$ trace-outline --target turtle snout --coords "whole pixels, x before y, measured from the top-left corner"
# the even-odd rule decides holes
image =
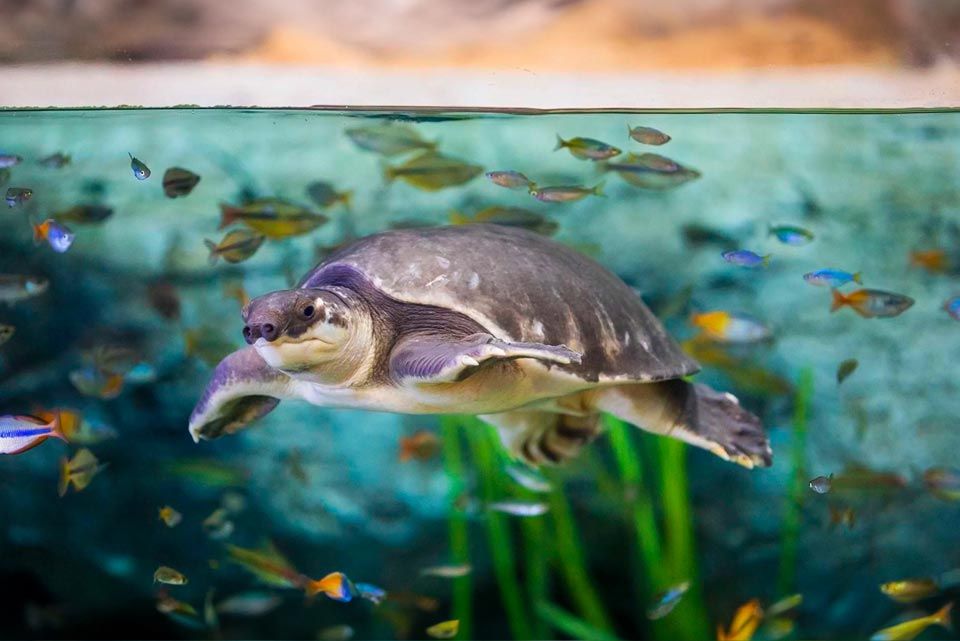
[[[261,337],[267,341],[272,342],[278,338],[280,334],[279,328],[273,323],[267,322],[263,323],[250,323],[246,324],[242,332],[246,343],[251,344],[255,343]]]

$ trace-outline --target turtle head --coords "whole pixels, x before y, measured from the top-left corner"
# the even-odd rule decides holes
[[[348,302],[329,290],[304,288],[274,292],[254,299],[243,308],[242,315],[244,323],[243,337],[270,366],[296,377],[300,373],[315,372],[321,369],[338,369],[350,348],[355,333],[350,320],[355,316]]]

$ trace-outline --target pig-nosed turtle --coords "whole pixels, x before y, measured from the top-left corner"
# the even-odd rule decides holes
[[[599,433],[599,413],[607,412],[654,433],[672,436],[748,467],[770,465],[772,452],[758,418],[740,407],[735,397],[682,379],[698,371],[698,364],[684,354],[641,300],[629,287],[597,262],[545,237],[515,228],[478,224],[461,226],[389,231],[366,237],[338,251],[311,271],[296,289],[273,292],[252,300],[243,310],[243,334],[249,346],[230,354],[218,365],[190,420],[190,433],[197,440],[233,433],[272,410],[283,399],[300,398],[316,405],[418,414],[473,413],[496,427],[509,452],[533,464],[556,463],[571,457]]]

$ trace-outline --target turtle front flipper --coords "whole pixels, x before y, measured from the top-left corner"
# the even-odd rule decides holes
[[[400,383],[414,382],[419,383],[448,383],[463,380],[488,363],[523,358],[530,358],[549,363],[562,364],[579,363],[582,355],[563,346],[554,346],[535,343],[509,342],[502,341],[489,334],[478,333],[461,338],[438,335],[420,335],[403,338],[393,349],[390,361],[390,372],[393,379]]]
[[[223,435],[234,433],[273,410],[281,399],[291,397],[293,382],[289,376],[270,367],[252,346],[231,353],[218,364],[203,394],[192,412],[188,430],[195,441],[202,439],[211,440]]]

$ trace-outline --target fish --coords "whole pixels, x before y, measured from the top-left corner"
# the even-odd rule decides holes
[[[350,579],[340,572],[333,572],[316,581],[311,581],[306,584],[305,589],[308,596],[314,596],[321,593],[333,600],[340,602],[348,602],[352,600],[356,594],[356,590]]]
[[[55,252],[60,253],[67,252],[75,239],[75,235],[69,228],[53,219],[48,219],[41,223],[33,225],[33,234],[34,244],[38,245],[46,241]]]
[[[651,607],[647,609],[647,618],[651,620],[658,620],[670,614],[690,587],[690,581],[684,581],[673,586],[657,597],[656,601]]]
[[[836,289],[832,289],[832,304],[829,312],[834,312],[847,305],[863,318],[889,318],[898,316],[914,305],[915,300],[905,295],[874,289],[859,289],[845,295]]]
[[[906,487],[908,483],[906,478],[896,473],[878,471],[858,465],[851,465],[844,471],[834,476],[832,485],[833,491],[867,490],[874,491],[900,490]]]
[[[923,476],[923,482],[928,491],[936,497],[943,500],[952,501],[960,501],[960,470],[949,467],[933,467],[924,471]]]
[[[840,363],[837,369],[836,378],[838,385],[843,383],[858,367],[859,363],[858,359],[846,359]]]
[[[956,295],[948,299],[943,303],[942,308],[949,316],[955,320],[960,321],[960,295]]]
[[[450,639],[456,637],[459,631],[459,620],[454,619],[438,623],[426,628],[427,635],[437,639]]]
[[[49,286],[49,281],[45,278],[36,276],[9,274],[0,274],[0,302],[7,303],[13,303],[28,299],[37,296],[46,292]]]
[[[428,576],[453,579],[469,575],[472,571],[472,565],[465,563],[460,564],[442,565],[429,567],[425,568],[420,571],[421,576]]]
[[[664,190],[673,189],[692,181],[700,178],[702,174],[698,171],[666,158],[655,154],[644,154],[640,155],[631,153],[624,158],[616,161],[607,161],[600,163],[600,170],[616,172],[625,182],[640,188],[655,190]],[[673,169],[666,169],[672,165]],[[663,161],[669,161],[669,165]]]
[[[758,320],[749,315],[724,311],[710,311],[691,314],[690,324],[700,329],[705,337],[718,342],[733,343],[754,343],[769,340],[772,336],[772,331]]]
[[[349,190],[339,192],[329,183],[322,181],[314,181],[306,186],[306,192],[309,198],[321,208],[327,208],[332,206],[339,202],[343,204],[346,209],[350,209],[352,202],[353,192]]]
[[[157,378],[157,372],[154,366],[150,363],[141,361],[130,366],[123,375],[125,382],[133,384],[149,384],[155,382]]]
[[[427,430],[419,430],[413,434],[402,438],[401,437],[398,458],[400,462],[407,462],[413,460],[426,461],[436,456],[440,452],[441,440],[437,435]]]
[[[16,329],[14,326],[0,323],[0,347],[7,342],[12,338],[15,333]]]
[[[248,229],[239,229],[228,232],[218,244],[206,238],[204,242],[209,251],[208,262],[213,266],[221,257],[227,262],[233,264],[242,262],[253,256],[264,242],[265,236]]]
[[[780,225],[774,226],[772,225],[768,227],[768,235],[774,236],[782,243],[791,246],[802,246],[811,242],[816,237],[813,233],[801,227],[789,225]]]
[[[870,641],[910,641],[932,625],[938,625],[949,630],[951,626],[950,612],[954,602],[950,602],[933,614],[909,620],[878,631],[870,637]]]
[[[179,293],[175,285],[169,281],[163,280],[156,280],[149,284],[147,288],[147,296],[150,306],[162,317],[167,320],[176,321],[180,319],[181,309],[181,303]]]
[[[528,190],[536,184],[521,172],[510,170],[504,170],[502,171],[490,171],[485,173],[485,177],[495,184],[499,186],[514,190]]]
[[[162,185],[165,196],[172,199],[189,195],[201,180],[201,177],[192,171],[178,167],[171,167],[166,170],[163,176]]]
[[[9,168],[15,166],[23,161],[22,157],[18,155],[6,153],[0,153],[0,169],[4,169]]]
[[[939,248],[919,250],[910,251],[909,255],[909,264],[913,267],[918,267],[932,273],[945,273],[951,270],[951,261],[947,254],[946,250]]]
[[[413,186],[426,191],[436,191],[449,187],[461,185],[471,180],[484,170],[481,166],[467,163],[458,159],[446,156],[434,151],[427,151],[416,156],[398,166],[384,166],[383,172],[385,180],[388,184],[397,179],[403,180]]]
[[[450,222],[456,225],[476,223],[484,223],[523,228],[547,236],[553,235],[559,227],[556,222],[538,213],[517,207],[492,206],[477,212],[472,218],[456,211],[450,213]]]
[[[584,160],[605,160],[617,156],[622,153],[620,149],[598,140],[584,137],[577,137],[567,140],[562,139],[558,133],[556,145],[554,151],[567,148],[574,157]]]
[[[130,167],[134,176],[139,182],[147,179],[150,177],[151,173],[150,169],[142,162],[136,158],[128,151],[128,155],[130,158]]]
[[[681,235],[685,244],[691,247],[696,248],[709,245],[715,245],[727,250],[731,250],[736,248],[737,242],[735,238],[722,232],[706,226],[697,224],[688,224],[681,227]]]
[[[61,430],[58,416],[46,421],[37,417],[29,416],[7,415],[0,417],[0,454],[14,455],[23,453],[39,445],[51,437],[67,441]]]
[[[106,206],[94,204],[80,204],[54,214],[54,218],[62,222],[67,222],[77,224],[94,224],[101,223],[112,216],[115,211],[111,208]]]
[[[31,199],[33,195],[32,189],[20,187],[9,187],[5,193],[5,199],[9,209],[23,204]]]
[[[85,395],[106,400],[116,398],[124,388],[125,379],[122,374],[107,372],[93,365],[87,365],[82,368],[70,371],[68,375],[69,379],[76,389]]]
[[[204,531],[211,540],[223,540],[228,538],[233,534],[235,527],[233,521],[229,519],[230,514],[229,511],[222,507],[215,510],[201,522],[201,526]]]
[[[730,251],[726,251],[721,254],[722,258],[728,263],[749,268],[768,267],[771,259],[771,254],[767,254],[762,256],[748,250],[734,250]]]
[[[915,578],[888,582],[880,584],[880,591],[892,599],[901,603],[912,603],[932,596],[940,591],[938,584],[931,578]]]
[[[57,169],[62,168],[70,163],[72,159],[70,155],[59,152],[55,152],[37,161],[37,164],[46,168]]]
[[[746,392],[769,396],[789,395],[794,391],[790,381],[763,367],[742,360],[739,365],[733,368],[723,369],[724,373],[730,378],[736,388]]]
[[[278,239],[305,234],[330,221],[326,216],[280,199],[268,198],[266,199],[257,199],[239,207],[224,203],[220,203],[221,221],[218,229],[222,230],[234,222],[240,222],[271,239]]]
[[[540,502],[532,502],[516,500],[506,500],[488,503],[487,508],[490,510],[514,516],[525,517],[536,517],[544,514],[550,509],[547,504]]]
[[[164,566],[159,566],[155,572],[153,577],[154,583],[160,583],[168,585],[182,586],[188,584],[188,578],[180,572],[170,567]]]
[[[777,641],[786,637],[792,633],[796,628],[796,623],[793,619],[786,617],[767,617],[765,620],[763,635],[772,641]]]
[[[854,282],[858,284],[863,284],[861,272],[852,273],[841,270],[827,268],[807,273],[803,275],[803,280],[811,285],[834,288],[838,288],[850,282]]]
[[[58,409],[50,410],[40,409],[34,413],[37,417],[47,421],[58,419],[61,431],[68,442],[80,445],[93,445],[118,437],[117,432],[111,427],[101,422],[85,418],[79,411],[70,409]]]
[[[671,140],[670,136],[652,127],[643,126],[631,127],[628,124],[628,136],[639,143],[648,145],[659,146],[665,144]]]
[[[227,543],[226,549],[230,561],[239,565],[251,573],[263,583],[273,587],[303,589],[310,580],[297,571],[293,566],[276,548],[272,543],[268,542],[259,549],[244,548]]]
[[[280,606],[282,600],[278,595],[267,592],[257,591],[248,591],[224,599],[215,605],[215,609],[220,615],[251,617],[261,616],[270,612]]]
[[[11,172],[9,168],[2,168],[0,171],[0,186],[6,185],[10,181]]]
[[[247,506],[247,500],[245,496],[235,491],[229,491],[224,493],[221,499],[221,507],[231,514],[239,514],[246,510]]]
[[[434,151],[438,143],[425,140],[420,135],[413,127],[398,123],[390,123],[349,129],[345,133],[352,142],[362,149],[380,154],[389,157],[407,153],[417,150]]]
[[[852,529],[856,523],[856,514],[852,507],[839,507],[831,505],[829,508],[830,516],[830,526],[844,526],[848,529]]]
[[[211,459],[180,459],[163,464],[163,473],[192,481],[208,487],[236,487],[245,485],[249,476],[249,472],[242,468]]]
[[[551,186],[543,187],[535,186],[530,188],[528,193],[541,202],[557,203],[576,202],[588,196],[604,197],[602,191],[604,184],[602,181],[593,187],[571,186]]]
[[[217,631],[216,637],[219,637],[219,617],[214,605],[215,588],[209,588],[205,596],[203,611],[203,619],[205,624],[208,628]]]
[[[163,522],[166,527],[173,528],[180,524],[182,520],[182,514],[169,505],[167,505],[158,509],[158,519]]]
[[[803,598],[802,594],[797,593],[782,598],[765,609],[764,618],[772,618],[781,616],[799,607],[803,602]]]
[[[387,597],[387,592],[378,586],[372,584],[359,582],[354,584],[354,587],[357,595],[361,598],[378,605]]]
[[[60,477],[58,491],[60,497],[65,496],[70,486],[73,486],[75,492],[79,492],[88,487],[97,474],[107,466],[101,463],[90,450],[83,448],[78,451],[71,460],[63,456],[60,462]]]
[[[199,628],[203,625],[199,618],[199,614],[193,606],[164,594],[158,598],[156,607],[158,611],[168,616],[176,622],[189,627],[195,628]]]
[[[533,492],[540,493],[547,493],[551,492],[553,488],[550,482],[541,474],[533,468],[528,465],[521,463],[512,463],[506,466],[506,471],[509,477],[524,488]]]
[[[736,611],[729,627],[726,631],[718,624],[717,635],[718,641],[750,641],[753,636],[763,617],[763,610],[758,599],[753,599],[742,605]]]
[[[354,637],[355,633],[354,629],[350,626],[345,624],[339,624],[321,629],[317,634],[318,641],[349,641]]]
[[[809,486],[811,490],[819,494],[824,494],[829,493],[832,487],[833,473],[828,476],[819,476],[809,481]]]

